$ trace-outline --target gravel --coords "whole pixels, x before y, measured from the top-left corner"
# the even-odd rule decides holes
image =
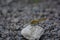
[[[26,4],[28,3],[24,1],[24,3],[22,0],[22,2],[19,0],[0,0],[0,40],[28,40],[22,36],[20,32],[21,32],[21,30],[25,27],[22,27],[26,24],[27,24],[32,20],[36,18],[37,19],[39,19],[43,17],[47,17],[45,18],[49,19],[44,22],[39,23],[38,25],[44,28],[45,30],[44,34],[41,36],[40,40],[60,40],[60,0],[48,0],[38,3],[40,4],[36,4],[30,5],[32,4]]]

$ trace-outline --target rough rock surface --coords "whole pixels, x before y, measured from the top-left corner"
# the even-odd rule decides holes
[[[60,0],[46,0],[42,2],[41,2],[37,5],[33,5],[33,6],[30,4],[24,3],[26,2],[22,2],[19,0],[14,0],[10,1],[6,0],[0,0],[0,40],[28,40],[21,35],[21,31],[24,27],[23,26],[28,23],[35,18],[39,19],[43,17],[45,17],[49,19],[42,23],[37,24],[40,26],[44,28],[45,30],[44,34],[41,36],[40,40],[60,40]],[[16,22],[16,20],[17,20],[17,21]]]

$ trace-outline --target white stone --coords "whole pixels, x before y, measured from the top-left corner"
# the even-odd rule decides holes
[[[19,18],[14,18],[10,21],[13,22],[17,23],[19,20]]]
[[[32,40],[39,39],[44,32],[44,29],[42,27],[38,26],[33,26],[30,25],[26,26],[26,27],[22,29],[21,34],[27,39]]]

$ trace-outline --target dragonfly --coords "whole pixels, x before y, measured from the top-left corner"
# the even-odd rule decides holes
[[[38,24],[38,23],[46,20],[48,18],[39,18],[41,19],[36,19],[31,21],[31,24]]]

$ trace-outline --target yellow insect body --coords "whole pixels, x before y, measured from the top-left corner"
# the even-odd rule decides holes
[[[42,21],[46,20],[48,18],[42,18],[37,20],[33,20],[32,19],[31,24],[37,24]]]

